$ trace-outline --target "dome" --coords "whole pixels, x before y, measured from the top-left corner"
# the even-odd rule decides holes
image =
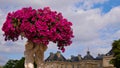
[[[92,55],[91,56],[89,51],[87,51],[87,55],[85,57],[84,55],[84,60],[93,60],[94,59]]]
[[[98,54],[98,56],[94,59],[98,60],[102,60],[104,55],[105,54]]]

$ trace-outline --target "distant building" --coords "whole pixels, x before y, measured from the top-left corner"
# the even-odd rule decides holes
[[[111,49],[103,58],[103,67],[106,68],[113,68],[113,65],[109,63],[112,58],[113,60],[113,53]]]
[[[113,54],[112,51],[110,51],[106,54],[105,55],[101,54],[97,54],[99,55],[95,58],[90,54],[90,51],[87,51],[87,54],[83,57],[80,56],[82,55],[74,56],[72,55],[70,59],[66,59],[60,52],[61,51],[57,51],[57,53],[52,53],[51,51],[50,55],[45,61],[46,68],[114,68],[112,64],[109,63],[109,62],[113,57],[112,58]]]
[[[66,58],[59,52],[61,51],[57,51],[57,53],[55,54],[51,52],[49,57],[45,60],[46,62],[53,61],[66,61]]]

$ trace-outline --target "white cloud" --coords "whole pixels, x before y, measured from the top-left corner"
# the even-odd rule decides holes
[[[14,42],[9,41],[7,42],[1,42],[0,48],[0,52],[3,53],[15,53],[15,54],[19,53],[23,53],[24,52],[24,48],[25,42],[24,41],[20,41]],[[2,41],[4,41],[3,39]]]
[[[72,23],[75,25],[73,27],[75,35],[76,33],[77,39],[79,37],[83,37],[84,39],[87,38],[91,40],[90,38],[94,38],[92,39],[97,38],[99,38],[99,32],[98,31],[102,29],[105,30],[103,29],[107,27],[105,26],[112,24],[116,24],[120,22],[120,19],[117,18],[120,18],[119,14],[120,15],[119,11],[120,13],[120,8],[119,7],[115,7],[117,8],[114,8],[108,13],[104,15],[101,15],[100,9],[97,9],[85,11],[80,12],[80,15],[78,12],[78,15],[74,16],[73,17],[73,21],[76,21]]]
[[[93,54],[97,55],[99,53],[107,53],[107,51],[111,48],[110,44],[114,37],[119,38],[120,36],[120,31],[115,32],[113,36],[111,38],[111,33],[110,35],[108,31],[108,37],[110,37],[104,40],[101,39],[101,33],[100,34],[99,30],[103,30],[109,25],[118,24],[120,21],[120,8],[119,6],[112,9],[108,13],[104,14],[102,14],[101,10],[103,10],[99,8],[93,9],[90,8],[95,4],[101,3],[101,4],[108,1],[109,0],[51,0],[33,0],[35,1],[29,0],[24,0],[26,1],[18,0],[19,1],[11,0],[6,1],[4,0],[0,0],[0,7],[1,5],[0,14],[0,26],[2,26],[4,19],[5,21],[5,17],[7,14],[7,12],[16,10],[24,6],[31,6],[35,8],[40,8],[46,6],[50,6],[53,10],[57,10],[58,12],[62,12],[64,17],[73,22],[73,29],[75,37],[73,40],[73,44],[69,47],[67,47],[65,54],[69,55],[70,56],[72,54],[81,54],[85,55],[88,46],[89,47],[90,47],[93,53]],[[1,36],[0,43],[0,52],[9,53],[23,53],[24,49],[24,44],[26,40],[14,42],[10,42],[10,44],[13,44],[13,46],[9,46],[9,42],[5,42],[2,36],[2,32],[0,29],[0,38]],[[57,49],[56,45],[51,43],[50,44],[50,45],[47,52],[52,51],[56,51]],[[76,2],[77,3],[80,2],[84,4],[78,8],[75,7]],[[89,10],[84,10],[84,8],[88,9]],[[106,33],[102,33],[104,35],[106,35]],[[75,49],[77,50],[74,50]]]
[[[120,16],[120,6],[113,8],[111,11],[104,15],[103,19],[105,23],[113,23],[114,24],[120,22],[120,18],[119,20]]]
[[[0,56],[0,66],[2,66],[7,62],[7,58],[6,58],[2,56]]]
[[[102,4],[108,1],[109,0],[79,0],[81,1],[77,4],[82,4],[78,7],[84,9],[88,9],[87,10],[92,8],[95,4]]]
[[[111,37],[111,38],[115,38],[116,40],[120,39],[120,30],[116,31]]]
[[[104,53],[104,54],[108,52],[111,48],[112,41],[113,42],[115,39],[119,39],[120,37],[120,31],[118,30],[119,31],[114,31],[112,36],[110,33],[113,33],[108,31],[107,30],[107,34],[103,32],[102,35],[108,37],[104,39],[101,38],[101,33],[98,31],[103,30],[107,28],[111,28],[112,28],[113,25],[118,25],[120,23],[120,19],[117,18],[120,18],[119,14],[120,15],[119,11],[120,13],[120,8],[118,7],[120,6],[116,7],[112,9],[111,10],[111,11],[103,15],[104,14],[102,14],[100,9],[93,9],[85,11],[83,10],[78,10],[78,13],[70,18],[73,19],[74,23],[73,21],[74,26],[73,27],[75,36],[74,41],[75,42],[73,42],[75,46],[73,46],[75,47],[71,46],[71,50],[72,48],[74,49],[76,48],[85,46],[87,50],[87,47],[90,47],[96,56],[99,53]],[[83,52],[84,53],[86,52],[82,50],[81,52],[84,56]],[[116,28],[120,26],[115,26],[117,27],[113,27]],[[109,27],[108,26],[108,25],[112,25]]]
[[[107,2],[109,0],[51,0],[53,1],[49,0],[33,0],[35,1],[27,0],[23,1],[21,0],[17,1],[13,0],[9,0],[5,1],[6,0],[1,0],[0,2],[1,4],[0,5],[1,7],[5,7],[6,9],[10,9],[8,8],[12,9],[20,7],[18,8],[22,7],[29,6],[31,6],[35,8],[42,8],[40,7],[50,6],[51,8],[56,10],[56,9],[60,11],[66,11],[67,8],[72,8],[70,7],[74,8],[73,7],[75,8],[75,5],[79,3],[83,3],[82,4],[80,7],[80,8],[85,9],[86,8],[87,9],[91,9],[89,8],[93,7],[93,5],[101,3],[100,4]],[[9,5],[9,8],[8,7]],[[12,8],[13,7],[15,8]]]
[[[38,8],[40,7],[49,6],[53,8],[61,9],[67,7],[65,6],[70,6],[79,1],[80,0],[73,0],[75,1],[71,0],[51,0],[53,1],[49,0],[35,0],[33,1],[29,0],[25,1],[27,0],[23,1],[19,0],[19,1],[12,0],[4,1],[6,0],[1,0],[0,3],[1,1],[1,5],[10,6],[11,6],[11,4],[15,6],[15,7],[18,6],[16,7],[23,6],[30,6]]]

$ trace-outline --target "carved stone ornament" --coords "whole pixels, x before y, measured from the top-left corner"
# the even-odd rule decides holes
[[[46,51],[47,47],[47,46],[40,44],[36,44],[30,41],[26,41],[28,42],[25,44],[25,49],[24,53],[25,57],[25,68],[34,68],[34,62],[37,64],[37,68],[44,68],[44,62],[43,64],[44,60],[44,52]]]

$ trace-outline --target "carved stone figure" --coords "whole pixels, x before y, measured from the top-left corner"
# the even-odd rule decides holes
[[[25,53],[24,51],[25,59],[25,68],[34,68],[34,61],[37,65],[37,68],[44,68],[44,59],[43,61],[44,57],[44,52],[46,51],[47,47],[47,46],[40,44],[36,44],[30,41],[27,41],[26,45],[25,46]]]

